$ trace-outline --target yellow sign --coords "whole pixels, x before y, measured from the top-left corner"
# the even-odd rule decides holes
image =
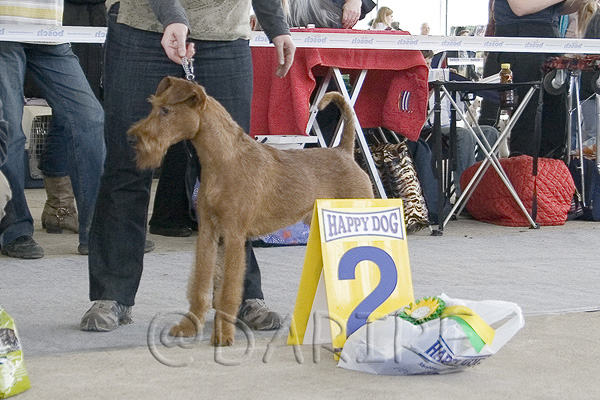
[[[347,337],[367,322],[375,320],[414,301],[402,205],[402,199],[375,199],[337,200],[317,200],[315,204],[305,258],[288,341],[290,345],[318,343],[332,343],[335,353],[341,351]]]

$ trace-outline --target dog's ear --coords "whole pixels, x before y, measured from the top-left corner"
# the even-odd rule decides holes
[[[162,80],[157,89],[155,97],[162,95],[167,97],[169,104],[185,103],[191,107],[196,107],[205,103],[207,95],[202,86],[184,79],[172,77],[167,77]]]
[[[157,88],[156,93],[155,95],[158,96],[164,92],[172,85],[174,77],[168,76],[164,78],[163,78],[159,84]]]
[[[191,107],[197,107],[204,108],[208,96],[202,86],[196,84],[193,88],[193,93],[184,101]]]

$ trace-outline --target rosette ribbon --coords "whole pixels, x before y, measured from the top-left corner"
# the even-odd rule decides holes
[[[454,306],[449,306],[444,308],[440,316],[441,319],[446,318],[450,318],[456,321],[462,328],[474,349],[479,353],[485,344],[491,344],[495,334],[495,330],[488,325],[478,314],[471,309],[464,306],[456,305]]]

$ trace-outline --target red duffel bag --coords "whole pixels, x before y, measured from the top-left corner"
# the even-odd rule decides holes
[[[531,216],[534,188],[537,184],[537,215],[536,222],[540,225],[562,225],[566,222],[568,213],[575,190],[574,182],[566,164],[561,160],[545,158],[538,158],[538,173],[536,177],[532,176],[532,157],[526,155],[522,156],[500,159],[501,165],[527,210]],[[490,165],[467,203],[466,208],[475,219],[482,221],[505,226],[530,226],[529,222],[492,166]],[[463,191],[481,163],[477,162],[462,173],[460,180],[461,187]]]

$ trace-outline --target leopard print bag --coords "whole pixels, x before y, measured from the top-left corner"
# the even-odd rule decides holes
[[[404,216],[407,234],[415,233],[430,225],[427,207],[421,186],[417,176],[415,167],[411,156],[405,142],[402,142],[397,144],[385,143],[369,146],[375,165],[377,169],[387,196],[390,198],[402,198],[404,205]],[[361,152],[358,148],[355,154],[358,162],[361,167],[366,170],[366,164]]]

